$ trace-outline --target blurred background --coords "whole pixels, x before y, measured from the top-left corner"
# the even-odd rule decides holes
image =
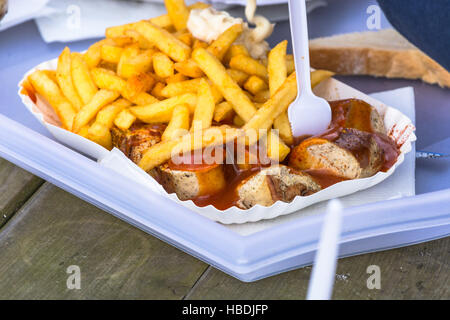
[[[28,0],[9,0],[9,11],[0,23],[0,31],[30,20],[35,20],[37,26],[42,39],[48,43],[60,41],[65,42],[96,38],[103,36],[105,28],[112,25],[118,25],[163,14],[165,10],[163,0]],[[366,30],[366,13],[368,6],[375,5],[377,1],[331,0],[307,0],[308,12],[321,11],[327,11],[336,13],[324,24],[311,17],[310,37],[315,37],[319,35],[328,35],[331,30],[338,32],[362,31]],[[280,22],[288,20],[287,0],[258,0],[258,13],[267,16],[272,22]],[[235,16],[244,17],[243,7],[247,0],[204,0],[203,2],[213,3],[216,8],[225,9]],[[383,15],[381,22],[381,28],[390,27]],[[337,6],[347,8],[352,10],[336,10]],[[195,0],[186,0],[188,4],[196,2]],[[1,3],[8,3],[5,0]]]

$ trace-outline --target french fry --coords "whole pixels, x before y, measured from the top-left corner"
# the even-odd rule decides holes
[[[191,93],[187,93],[176,97],[171,98],[152,104],[145,106],[139,106],[131,107],[129,110],[140,120],[147,123],[168,123],[171,119],[173,110],[177,105],[184,104],[188,105],[190,108],[190,112],[193,113],[197,104],[197,96]]]
[[[149,21],[154,24],[162,28],[166,29],[170,29],[173,25],[171,19],[168,14],[166,14],[158,17],[152,18]],[[197,2],[187,7],[189,10],[196,9],[204,9],[210,7],[210,5],[202,2]]]
[[[186,93],[197,93],[200,84],[204,78],[198,78],[194,79],[169,83],[160,91],[163,96],[168,98],[180,95]],[[215,103],[219,103],[223,100],[223,96],[221,92],[208,79],[208,83],[210,84]]]
[[[130,24],[121,25],[107,28],[105,34],[107,38],[112,38],[120,36],[125,35],[126,31],[129,30],[134,29],[136,23],[128,23]],[[149,22],[161,28],[169,30],[173,29],[173,25],[171,19],[168,14],[165,14],[160,16],[149,19]],[[189,11],[193,9],[204,9],[210,7],[210,5],[202,2],[197,2],[187,7]]]
[[[96,119],[94,123],[97,123],[98,125],[102,125],[109,129],[112,128],[113,124],[114,124],[114,120],[118,114],[120,112],[131,105],[131,102],[125,99],[119,99],[106,106],[97,113]]]
[[[149,88],[153,85],[154,81],[149,75],[142,75],[142,77],[132,77],[126,81],[117,75],[112,71],[101,68],[92,69],[92,76],[96,85],[102,89],[120,92],[126,99],[138,105],[146,105],[160,101],[158,99],[142,90]]]
[[[185,81],[189,79],[184,75],[180,73],[177,73],[172,76],[167,78],[166,81],[167,84],[175,83]]]
[[[191,129],[195,128],[199,130],[209,128],[211,125],[214,113],[215,106],[215,102],[211,88],[207,81],[205,79],[201,79],[198,87],[197,100],[197,105],[194,112],[193,119],[193,125]]]
[[[144,49],[145,50],[154,48],[154,45],[139,33],[137,31],[130,29],[128,29],[124,31],[124,34],[125,36],[133,38],[136,43],[138,43],[140,49]]]
[[[249,52],[245,45],[241,44],[234,44],[236,45],[232,45],[229,51],[232,58],[233,57],[239,55],[243,55],[250,56]]]
[[[242,127],[246,132],[248,137],[250,137],[246,142],[250,145],[256,143],[251,137],[255,137],[254,132],[261,129],[269,130],[271,127],[275,119],[285,112],[297,95],[296,74],[292,73],[285,81],[283,84],[276,92],[255,114],[250,121],[249,121]],[[287,146],[280,140],[279,136],[275,134],[270,130],[268,133],[268,156],[272,159],[282,162],[289,152]]]
[[[138,165],[145,171],[147,172],[169,160],[172,156],[172,151],[176,146],[180,144],[182,138],[177,138],[179,139],[167,140],[163,141],[152,146],[145,152]]]
[[[238,127],[241,127],[245,125],[245,121],[238,115],[235,115],[233,118],[233,124]]]
[[[126,86],[126,81],[118,76],[112,71],[102,68],[95,68],[91,70],[92,78],[98,88],[112,91],[123,92]]]
[[[233,78],[233,80],[241,86],[243,86],[245,82],[249,77],[249,75],[242,71],[233,69],[227,69],[227,73]]]
[[[125,47],[135,43],[134,38],[129,36],[123,35],[121,36],[120,36],[112,38],[111,39],[115,46],[121,47]]]
[[[195,62],[189,59],[189,60],[182,62],[178,62],[174,64],[174,66],[175,70],[184,75],[192,78],[196,78],[203,77],[204,73],[203,72]]]
[[[162,82],[157,82],[153,88],[151,92],[152,95],[161,100],[165,99],[167,97],[163,96],[162,92],[166,85]]]
[[[174,75],[174,64],[172,60],[166,55],[162,53],[158,52],[153,55],[153,68],[157,76],[158,76],[162,78],[166,78],[171,76]]]
[[[221,145],[227,142],[232,141],[242,134],[241,130],[224,126],[218,127],[211,127],[199,133],[197,132],[193,132],[182,136],[176,139],[163,141],[150,147],[144,154],[138,165],[145,171],[148,171],[161,164],[169,160],[173,156],[177,155],[184,152],[188,152],[196,149],[200,149],[216,145]]]
[[[79,130],[77,134],[87,139],[89,139],[89,128],[90,126],[88,125],[83,126],[80,130]]]
[[[279,89],[286,79],[288,74],[286,65],[285,60],[286,62],[286,58],[287,40],[281,42],[270,51],[268,55],[268,62],[269,84],[270,92],[271,96]]]
[[[142,92],[137,95],[137,96],[132,98],[130,101],[137,105],[147,105],[155,103],[160,101],[155,97],[153,96],[152,95],[145,92]]]
[[[122,130],[126,130],[129,129],[136,119],[136,117],[128,110],[130,109],[125,109],[118,113],[118,114],[114,121],[115,125]]]
[[[269,129],[272,125],[274,120],[281,114],[286,111],[289,106],[294,100],[296,98],[297,94],[296,74],[292,73],[286,80],[283,84],[269,100],[259,109],[257,111],[251,119],[245,124],[244,129],[256,130],[261,129]]]
[[[57,83],[58,83],[56,72],[55,70],[43,70],[44,73],[52,80]]]
[[[135,75],[142,73],[148,72],[152,70],[153,56],[156,51],[152,49],[148,49],[136,55],[132,55],[127,58],[120,66],[120,71],[118,67],[119,75],[125,78],[129,78]]]
[[[219,122],[226,120],[230,120],[233,116],[234,114],[234,110],[232,106],[229,102],[225,101],[216,105],[214,112],[214,116],[213,117],[214,121]]]
[[[47,100],[50,104],[61,121],[64,128],[71,131],[74,117],[76,112],[74,108],[67,98],[65,97],[56,83],[51,79],[48,76],[44,71],[38,70],[30,75],[28,79],[35,90]]]
[[[176,106],[173,111],[172,117],[170,121],[161,138],[162,141],[173,140],[188,132],[190,124],[190,111],[189,107],[185,104],[181,104]]]
[[[145,38],[153,44],[160,50],[167,55],[172,59],[177,62],[186,61],[189,57],[191,53],[191,48],[179,40],[173,35],[166,30],[159,27],[150,23],[151,22],[141,21],[136,24],[135,30],[142,34]]]
[[[62,52],[58,59],[58,62],[56,74],[56,78],[61,90],[65,96],[71,103],[75,110],[80,110],[83,104],[83,103],[77,92],[73,83],[72,75],[71,70],[71,55],[70,51],[67,46]]]
[[[170,31],[174,29],[174,27],[170,18],[169,15],[165,14],[166,15],[163,15],[149,19],[149,22],[159,27],[167,30]]]
[[[106,90],[102,89],[97,92],[88,104],[84,105],[80,111],[76,115],[74,119],[73,126],[73,132],[77,133],[81,128],[89,123],[103,107],[107,105],[119,97],[119,93],[118,92]]]
[[[192,47],[193,40],[193,36],[187,31],[181,33],[176,35],[177,38],[184,43],[190,47],[191,45]]]
[[[254,95],[261,91],[269,89],[265,81],[259,77],[257,76],[250,76],[246,82],[245,81],[244,87],[245,89]]]
[[[104,61],[101,61],[99,65],[96,67],[106,69],[115,73],[116,73],[117,69],[117,64],[112,63]]]
[[[184,0],[165,0],[165,5],[169,16],[172,23],[175,27],[176,30],[181,30],[186,29],[187,23],[189,16],[189,12],[190,12],[184,2]]]
[[[156,81],[148,73],[142,73],[131,77],[127,80],[125,88],[123,89],[122,96],[126,97],[132,101],[134,101],[139,94],[144,93],[151,90]]]
[[[90,70],[91,69],[96,67],[100,64],[101,60],[101,49],[104,44],[112,44],[113,42],[109,39],[104,39],[97,42],[90,46],[86,52],[83,57],[87,64]]]
[[[282,139],[271,130],[268,132],[267,141],[267,154],[269,158],[278,162],[282,162],[288,155],[290,153],[290,149],[282,140]]]
[[[293,136],[291,126],[287,112],[286,110],[284,113],[283,113],[275,119],[273,125],[274,129],[278,130],[279,134],[279,136],[286,144],[291,145],[295,142]]]
[[[222,60],[232,44],[242,33],[243,31],[242,23],[233,25],[224,32],[215,40],[210,45],[207,50],[217,58],[217,59]]]
[[[73,82],[78,94],[82,100],[83,104],[88,104],[96,93],[97,93],[98,89],[93,80],[87,64],[84,60],[81,55],[72,55],[71,64],[71,70]]]
[[[311,84],[312,88],[313,88],[319,84],[321,82],[333,76],[336,73],[326,70],[316,70],[312,72],[311,73]]]
[[[260,92],[259,92],[253,97],[253,101],[256,103],[265,103],[270,97],[270,92],[269,90],[265,90]]]
[[[113,149],[112,148],[112,139],[110,131],[108,128],[102,125],[97,123],[93,123],[88,129],[86,135],[85,133],[85,137],[109,150]]]
[[[135,82],[134,84],[135,78],[131,78],[129,79],[131,83],[128,82],[118,76],[112,71],[106,69],[100,68],[94,68],[91,72],[93,78],[95,83],[99,88],[114,91],[120,92],[126,99],[138,105],[145,105],[153,103],[160,101],[151,95],[141,90],[143,90],[151,86],[153,80],[147,79],[147,77],[152,77],[148,75],[143,75],[144,79],[138,80],[136,81],[144,81],[140,85],[140,89],[132,86],[139,85]]]
[[[215,104],[222,102],[224,99],[224,97],[219,89],[215,86],[211,80],[208,80],[208,84],[210,85],[213,97],[214,98]]]
[[[293,55],[289,54],[290,55],[286,55],[286,62],[287,74],[290,75],[291,73],[295,71],[295,64]]]
[[[108,62],[116,64],[119,63],[121,57],[124,49],[118,46],[105,44],[101,48],[101,59]]]
[[[240,70],[250,75],[254,75],[258,76],[262,78],[266,78],[268,77],[268,73],[266,68],[263,64],[252,58],[248,56],[242,54],[232,58],[229,64],[232,69],[235,69]]]
[[[248,56],[250,55],[247,48],[246,49],[245,45],[239,44],[233,44],[227,52],[224,59],[224,62],[228,64],[230,61],[232,57],[243,54]]]
[[[213,83],[220,91],[226,100],[232,104],[234,109],[238,115],[246,121],[250,120],[257,110],[249,98],[227,72],[225,68],[217,58],[216,58],[205,49],[199,48],[194,51],[192,55],[194,60]]]
[[[281,42],[270,51],[268,57],[268,65],[269,81],[270,95],[273,96],[278,89],[282,86],[287,77],[286,56],[287,42],[286,40]],[[274,120],[274,129],[278,130],[280,138],[285,142],[290,145],[294,142],[293,136],[287,112],[284,112],[278,117]]]
[[[126,31],[134,29],[135,25],[135,23],[131,23],[127,24],[116,26],[106,28],[105,33],[106,38],[108,38],[112,39],[117,37],[124,36]]]
[[[188,6],[188,8],[190,11],[194,9],[205,9],[211,7],[211,5],[200,1],[196,2]]]
[[[196,78],[198,79],[194,79],[178,82],[172,83],[168,83],[161,92],[163,96],[168,98],[176,96],[187,93],[197,93],[200,84],[203,79],[204,78]]]
[[[193,50],[199,48],[208,48],[208,43],[198,39],[194,39],[194,44],[193,42],[192,48]]]
[[[129,64],[129,60],[133,57],[139,54],[139,46],[136,44],[128,46],[127,47],[123,49],[117,65],[117,74],[122,77],[127,78],[131,76],[128,71],[125,75],[124,70]]]

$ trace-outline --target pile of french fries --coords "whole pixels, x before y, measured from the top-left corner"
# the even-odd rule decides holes
[[[108,28],[104,39],[94,44],[84,53],[70,52],[69,48],[65,48],[59,57],[56,71],[46,70],[37,70],[29,76],[28,80],[36,92],[46,99],[58,115],[64,128],[93,141],[108,149],[112,149],[111,127],[127,130],[137,121],[148,123],[164,123],[168,125],[162,136],[162,141],[147,150],[139,164],[146,171],[169,160],[175,148],[181,151],[223,142],[207,138],[212,132],[226,128],[234,130],[229,139],[234,139],[248,130],[267,129],[268,155],[281,161],[288,155],[293,139],[286,111],[297,94],[293,56],[286,54],[287,41],[283,41],[273,48],[264,59],[258,60],[251,57],[246,47],[235,42],[243,32],[243,26],[238,24],[231,27],[210,44],[194,38],[186,28],[190,10],[208,8],[207,4],[199,2],[187,7],[182,0],[165,0],[168,14],[147,20]],[[312,71],[312,86],[331,76],[331,71]],[[205,138],[200,146],[185,142],[199,132]]]

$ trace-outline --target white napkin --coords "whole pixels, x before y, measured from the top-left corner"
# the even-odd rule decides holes
[[[119,25],[146,19],[166,13],[165,7],[160,4],[143,2],[116,0],[51,0],[47,6],[52,9],[52,13],[48,15],[37,18],[36,21],[38,28],[45,42],[49,43],[54,41],[67,42],[93,38],[103,37],[106,27]]]
[[[355,206],[373,202],[415,195],[415,154],[414,150],[405,156],[405,159],[401,166],[397,168],[393,175],[381,183],[371,188],[340,198],[344,207]],[[153,185],[149,183],[148,178],[144,172],[132,164],[118,149],[115,149],[107,155],[103,159],[99,160],[100,164],[128,177],[132,177],[136,182],[152,188],[153,191],[169,197],[158,184]],[[251,234],[273,226],[282,223],[307,216],[324,212],[327,202],[322,202],[303,209],[298,212],[268,220],[263,220],[258,222],[229,225],[224,226],[243,235]],[[415,115],[414,90],[410,87],[373,94],[371,96],[391,106],[395,106],[399,110],[414,121]]]
[[[14,26],[32,19],[41,15],[46,15],[52,13],[47,10],[46,6],[49,0],[10,0],[8,4],[8,12],[0,22],[0,32]]]

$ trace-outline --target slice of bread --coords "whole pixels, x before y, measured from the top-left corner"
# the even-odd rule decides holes
[[[310,40],[310,47],[311,67],[318,69],[326,69],[342,75],[368,75],[391,78],[421,79],[425,82],[432,84],[438,84],[442,87],[450,87],[450,73],[432,59],[418,49],[393,29],[383,29],[385,30],[346,34],[328,37],[318,38]]]

